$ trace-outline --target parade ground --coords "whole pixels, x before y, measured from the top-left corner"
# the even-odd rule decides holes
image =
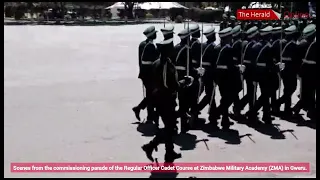
[[[142,33],[150,24],[143,25],[78,27],[74,26],[4,26],[4,167],[5,177],[156,177],[164,176],[181,178],[193,176],[198,177],[268,177],[272,178],[283,177],[316,177],[316,128],[308,123],[298,124],[277,118],[273,121],[274,128],[264,129],[254,129],[244,124],[235,123],[230,132],[211,134],[202,129],[189,131],[186,135],[176,137],[175,150],[182,153],[182,158],[175,161],[177,162],[309,162],[311,167],[311,173],[189,173],[169,174],[133,173],[10,173],[10,163],[17,162],[140,162],[150,163],[141,149],[142,145],[150,141],[152,137],[152,126],[138,124],[131,109],[143,99],[142,82],[138,78],[138,44],[146,38]],[[160,163],[164,161],[164,145],[160,145],[159,152],[153,153]],[[160,30],[164,24],[153,24],[159,32],[157,42],[162,41],[162,36]],[[183,28],[184,24],[174,24],[176,36]],[[298,101],[298,91],[293,95],[294,103]],[[207,118],[207,107],[200,117]],[[217,90],[217,101],[219,105],[220,96]],[[210,28],[211,24],[205,24],[204,29]],[[179,38],[175,37],[174,42],[178,44]],[[142,112],[141,117],[147,116]]]

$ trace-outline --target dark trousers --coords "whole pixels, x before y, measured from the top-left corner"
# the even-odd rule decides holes
[[[220,104],[218,108],[216,110],[217,115],[222,115],[222,122],[221,120],[222,127],[224,123],[225,124],[229,123],[229,115],[228,110],[230,106],[233,102],[237,94],[238,90],[232,87],[232,82],[230,79],[226,78],[221,78],[223,79],[219,79],[217,83],[218,83],[220,93],[221,97]],[[222,75],[221,77],[223,77]]]
[[[237,107],[240,102],[239,92],[240,94],[241,90],[245,90],[241,87],[243,87],[243,83],[244,83],[243,77],[240,72],[236,71],[236,73],[233,78],[235,83],[234,86],[234,88],[235,92],[233,101],[234,107],[235,109],[236,107],[238,111],[239,110],[238,107]]]
[[[198,102],[199,86],[199,81],[197,76],[194,76],[194,81],[192,85],[188,88],[190,101],[190,113],[193,115],[197,115],[198,113]]]
[[[162,131],[158,131],[156,135],[150,143],[153,147],[157,147],[160,143],[164,142],[165,144],[166,152],[173,152],[174,150],[174,144],[173,144],[175,132],[176,122],[176,116],[175,109],[176,105],[175,98],[171,97],[164,97],[166,98],[161,98],[161,102],[157,102],[156,108],[164,124],[164,128]]]
[[[252,111],[253,107],[254,99],[253,101],[254,95],[254,85],[252,79],[249,77],[247,77],[245,81],[245,85],[247,90],[247,92],[244,97],[243,96],[241,100],[240,98],[240,101],[234,104],[236,108],[240,109],[238,110],[243,110],[247,103],[248,104],[249,102],[249,112]]]
[[[152,98],[153,88],[152,88],[150,80],[142,80],[145,88],[146,97],[141,101],[137,107],[140,109],[143,109],[147,108],[147,119],[148,121],[157,120],[158,118],[158,114],[155,110],[155,107],[152,101]]]
[[[186,89],[183,89],[178,92],[179,111],[179,115],[181,119],[181,126],[183,126],[187,125],[188,121],[188,117],[187,113],[189,112],[190,104],[190,91],[187,87]]]
[[[212,90],[210,94],[209,109],[208,114],[209,112],[209,116],[208,118],[210,122],[215,123],[216,123],[217,119],[219,119],[220,114],[219,113],[218,111],[217,113],[217,108],[215,99],[216,95],[216,91],[217,83],[216,84],[213,80],[212,82]]]
[[[301,84],[300,84],[302,91],[300,95],[300,99],[296,105],[293,107],[294,111],[298,112],[302,109],[306,110],[307,111],[315,111],[316,105],[315,101],[315,97],[316,91],[317,81],[316,77],[315,77],[303,76],[305,77],[301,77]]]
[[[284,91],[283,95],[279,98],[276,104],[278,107],[282,105],[284,102],[285,106],[285,112],[287,112],[291,111],[292,97],[292,96],[295,91],[297,87],[297,79],[295,74],[283,74],[282,77],[284,87]]]
[[[269,117],[270,115],[271,108],[270,99],[272,93],[274,89],[273,88],[271,84],[270,86],[270,82],[268,78],[264,78],[260,80],[259,79],[259,83],[258,81],[260,88],[261,94],[260,96],[254,105],[254,113],[259,111],[260,108],[263,107],[263,116],[265,117]]]
[[[277,93],[280,87],[280,79],[281,81],[280,73],[273,73],[272,77],[269,81],[272,83],[272,88],[270,94],[271,92],[270,96],[271,100],[271,105],[272,111],[279,111],[279,108],[277,108]]]
[[[200,111],[204,109],[210,102],[213,91],[213,79],[207,79],[209,80],[204,80],[203,83],[203,88],[201,89],[204,89],[205,95],[201,100],[198,105],[198,110]]]

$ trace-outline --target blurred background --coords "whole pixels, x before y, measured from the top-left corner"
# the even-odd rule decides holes
[[[80,22],[78,23],[91,22],[96,23],[108,21],[139,21],[163,19],[167,21],[175,21],[176,23],[180,23],[186,20],[190,20],[200,22],[209,22],[207,23],[223,21],[222,20],[223,13],[228,16],[235,15],[237,9],[246,8],[271,8],[280,13],[280,2],[4,2],[4,18],[8,20],[20,20],[37,22],[50,21],[54,21],[55,23],[68,22]],[[311,17],[316,11],[316,7],[315,3],[301,1],[299,2],[281,2],[282,12],[288,11],[293,12],[309,12]]]

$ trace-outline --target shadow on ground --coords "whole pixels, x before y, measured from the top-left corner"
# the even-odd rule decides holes
[[[176,136],[174,143],[179,146],[180,146],[180,150],[191,150],[195,149],[197,141],[197,136],[189,133],[184,133],[186,134],[180,134]]]
[[[180,146],[180,150],[185,151],[192,150],[196,148],[196,144],[202,142],[204,142],[206,146],[207,146],[206,142],[210,140],[206,139],[203,139],[197,140],[197,136],[189,133],[185,133],[183,134],[179,134],[175,139],[174,143],[179,146]],[[207,148],[209,151],[208,147]]]
[[[142,136],[151,137],[152,137],[157,134],[158,129],[156,125],[151,123],[133,122],[135,123],[131,123],[133,124],[137,124],[138,125],[137,127],[137,131],[141,133]]]
[[[241,138],[247,137],[250,138],[254,143],[256,142],[251,139],[252,134],[248,134],[248,133],[243,135],[239,135],[239,133],[237,130],[233,129],[213,129],[211,124],[210,123],[205,125],[202,128],[203,132],[207,133],[208,135],[208,137],[214,137],[219,138],[226,141],[225,142],[226,144],[237,145],[241,144]]]
[[[292,116],[291,117],[285,116],[284,112],[282,112],[279,114],[279,118],[282,120],[284,120],[288,122],[294,123],[298,126],[302,126],[310,128],[316,130],[316,119],[312,119],[308,120],[304,119],[302,115],[304,114],[300,114]]]

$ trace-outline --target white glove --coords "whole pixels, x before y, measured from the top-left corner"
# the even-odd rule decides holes
[[[245,73],[244,72],[246,68],[246,66],[244,65],[238,65],[239,69],[241,73]]]
[[[188,82],[190,83],[186,84],[187,87],[191,86],[193,84],[194,78],[191,76],[184,76],[184,78],[185,78],[187,82]]]
[[[205,72],[205,69],[203,67],[199,67],[198,69],[197,67],[197,71],[200,76],[203,76]]]
[[[279,68],[281,72],[285,67],[285,64],[280,62],[278,63],[277,64],[277,65]]]

